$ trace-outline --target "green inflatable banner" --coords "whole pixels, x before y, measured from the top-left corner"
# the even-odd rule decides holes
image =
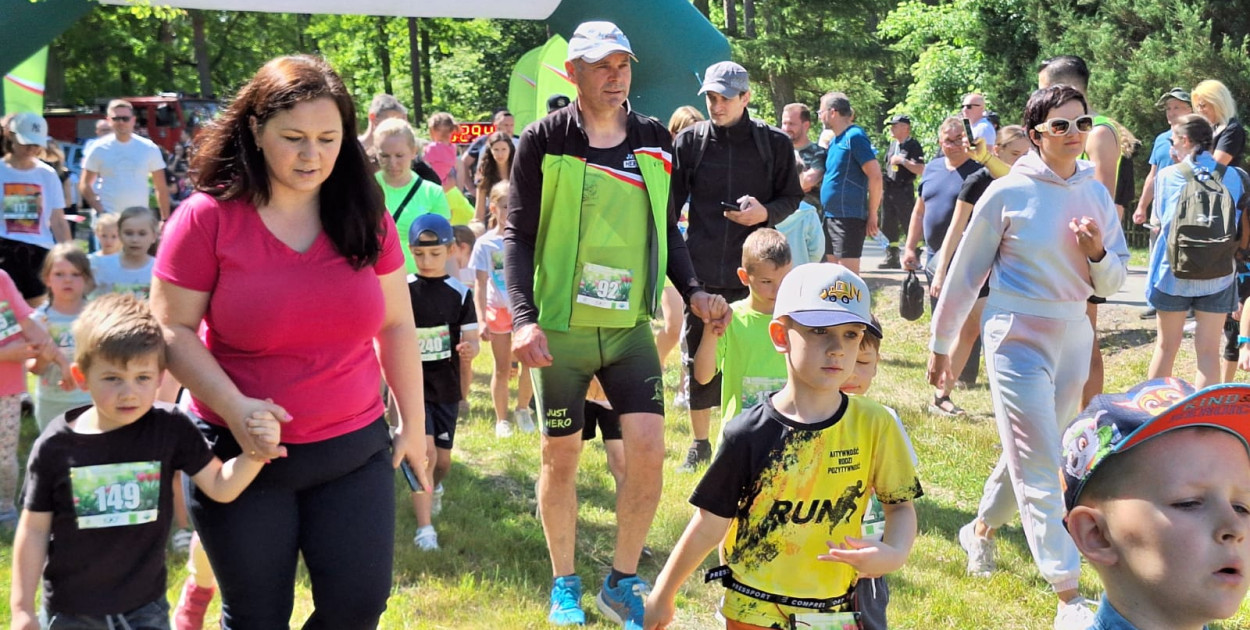
[[[508,98],[508,109],[513,114],[518,132],[531,122],[537,118],[536,98],[537,86],[537,69],[543,47],[538,47],[527,52],[518,60],[510,76]]]
[[[3,113],[24,112],[43,112],[48,49],[46,46],[22,62],[4,76],[3,87]]]

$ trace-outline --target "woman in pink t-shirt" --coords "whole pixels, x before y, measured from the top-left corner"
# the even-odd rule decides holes
[[[401,245],[359,144],[351,140],[356,114],[350,95],[332,69],[320,59],[299,56],[274,59],[261,68],[217,122],[206,131],[192,165],[198,192],[183,203],[166,228],[154,272],[152,305],[170,340],[169,369],[193,394],[192,411],[203,420],[201,428],[217,454],[261,453],[274,460],[237,501],[220,505],[192,488],[187,503],[221,587],[223,629],[287,627],[291,615],[297,559],[302,553],[313,585],[315,609],[304,628],[374,628],[385,607],[391,583],[395,507],[393,470],[407,456],[428,489],[424,471],[424,413],[420,354],[405,282]],[[244,429],[245,418],[266,412],[285,420],[280,446],[255,441]],[[392,441],[377,386],[383,376],[394,394],[401,416]]]

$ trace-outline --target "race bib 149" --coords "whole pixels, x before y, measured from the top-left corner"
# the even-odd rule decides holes
[[[70,470],[74,504],[79,529],[101,528],[141,524],[156,521],[158,514],[161,474],[161,463],[157,461],[147,461],[77,467]]]

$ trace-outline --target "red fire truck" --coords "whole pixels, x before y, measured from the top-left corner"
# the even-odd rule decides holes
[[[174,93],[163,93],[157,96],[124,98],[134,107],[136,119],[136,132],[147,137],[167,151],[172,152],[179,143],[191,140],[201,125],[212,119],[220,109],[220,103],[212,99],[189,97]],[[49,108],[43,113],[49,124],[49,133],[53,138],[66,143],[79,143],[95,137],[95,126],[97,121],[106,117],[107,104],[112,99],[99,99],[94,107],[70,108]]]

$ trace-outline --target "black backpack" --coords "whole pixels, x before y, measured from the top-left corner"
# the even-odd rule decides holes
[[[710,141],[712,121],[701,121],[694,124],[694,128],[691,132],[694,136],[694,152],[691,163],[690,168],[686,170],[686,181],[688,185],[692,182]],[[774,163],[774,155],[769,136],[770,126],[762,120],[751,118],[751,135],[758,152],[765,165],[765,171],[772,176]]]
[[[1238,247],[1235,201],[1222,181],[1228,167],[1219,164],[1213,172],[1203,168],[1196,172],[1190,164],[1183,162],[1177,165],[1185,179],[1166,244],[1166,252],[1173,275],[1179,279],[1203,280],[1224,277],[1234,272],[1234,256]]]

